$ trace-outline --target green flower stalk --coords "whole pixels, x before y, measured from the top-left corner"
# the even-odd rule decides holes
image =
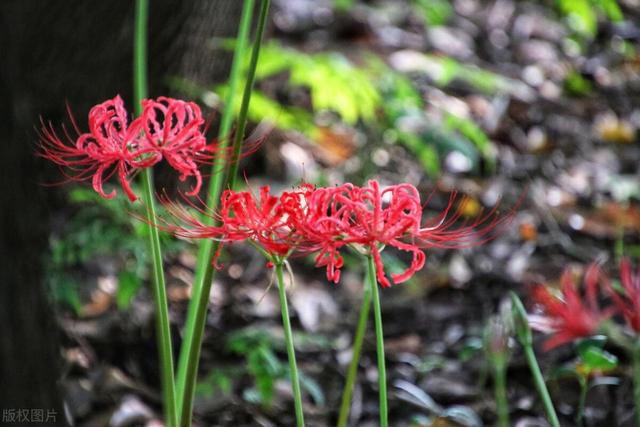
[[[579,400],[578,407],[576,415],[576,425],[579,427],[584,427],[584,417],[586,402],[587,395],[589,388],[589,382],[587,377],[579,375],[578,380],[580,390],[579,395]]]
[[[152,173],[150,168],[146,168],[142,171],[143,191],[143,198],[146,208],[146,216],[153,267],[153,279],[154,299],[156,311],[156,332],[158,340],[163,402],[165,410],[165,422],[168,427],[175,427],[178,423],[175,393],[173,358],[167,298],[164,277],[161,249],[158,229],[154,226],[156,216]],[[142,114],[142,101],[147,95],[147,42],[148,0],[137,0],[135,12],[134,57],[134,95],[137,115]]]
[[[178,376],[178,383],[181,396],[180,403],[180,426],[190,427],[191,423],[193,401],[197,377],[197,372],[208,303],[214,272],[211,260],[220,247],[220,241],[204,241],[199,252],[197,277],[194,286],[194,296],[189,308],[185,332],[185,338],[181,352]],[[245,86],[232,149],[233,153],[225,179],[227,188],[234,188],[237,175],[238,160],[242,147],[248,112],[260,50],[269,10],[270,0],[262,0],[251,58]],[[245,50],[254,2],[253,0],[245,0],[232,72],[232,76],[226,108],[229,115],[233,107],[233,97],[241,68],[240,64]],[[215,211],[221,186],[220,179],[220,163],[214,164],[215,175],[209,190],[209,208]],[[229,121],[231,116],[227,116],[222,124],[221,131],[229,132],[230,126]],[[207,226],[214,222],[210,217]],[[228,136],[223,133],[222,140]]]
[[[354,386],[357,375],[359,363],[369,315],[371,303],[371,290],[369,285],[364,285],[363,298],[360,310],[358,322],[354,339],[352,358],[348,368],[345,384],[342,394],[341,404],[338,419],[337,427],[347,427],[348,420]],[[366,284],[370,283],[369,273],[367,269],[365,280]]]
[[[496,406],[498,418],[498,423],[496,424],[500,427],[509,427],[509,413],[506,378],[506,363],[504,364],[494,364],[494,391],[496,402]]]
[[[518,339],[523,348],[527,362],[533,377],[536,388],[541,399],[547,416],[548,421],[552,427],[560,427],[560,423],[544,379],[535,355],[533,344],[532,332],[527,317],[526,311],[519,297],[511,291],[512,311],[515,332]]]
[[[291,381],[295,403],[296,418],[298,427],[304,426],[303,406],[290,322],[283,275],[283,267],[291,253],[297,249],[299,241],[290,223],[295,214],[290,208],[299,207],[296,202],[300,202],[307,188],[284,193],[279,197],[271,195],[269,187],[265,186],[261,188],[258,194],[248,191],[225,190],[222,196],[218,216],[221,225],[205,225],[189,211],[174,203],[166,205],[170,212],[185,224],[172,227],[176,235],[186,238],[213,239],[218,243],[245,242],[253,246],[266,258],[269,266],[275,268],[275,274],[279,290],[283,325],[291,374]],[[185,414],[187,400],[182,409]]]
[[[388,414],[387,391],[386,368],[382,318],[381,311],[381,307],[378,288],[378,284],[376,278],[376,265],[373,256],[368,256],[368,274],[370,289],[372,294],[374,310],[374,315],[376,339],[376,345],[378,369],[379,403],[379,409],[380,427],[388,427]]]
[[[293,391],[294,399],[296,422],[297,427],[304,427],[304,418],[302,402],[302,398],[297,365],[295,351],[287,301],[286,290],[283,274],[283,262],[277,259],[274,264],[280,303],[283,326],[288,359],[289,363],[291,383]]]

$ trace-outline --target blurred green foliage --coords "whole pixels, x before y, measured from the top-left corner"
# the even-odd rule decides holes
[[[588,39],[592,39],[597,34],[598,28],[598,19],[600,16],[608,19],[614,22],[620,21],[624,18],[622,12],[616,0],[557,0],[558,7],[561,13],[566,19],[569,27],[579,36]]]
[[[421,18],[426,26],[437,26],[446,24],[451,17],[453,16],[454,12],[453,6],[449,0],[410,0],[410,4],[415,11],[417,16]],[[333,0],[334,7],[337,11],[346,12],[352,9],[356,5],[356,0]]]
[[[412,2],[413,6],[421,17],[423,18],[425,25],[433,27],[443,25],[447,23],[449,19],[453,16],[454,12],[453,6],[449,0],[413,0]]]
[[[577,357],[571,361],[564,364],[558,367],[552,372],[552,377],[559,378],[567,377],[576,379],[580,387],[579,400],[575,413],[577,426],[582,426],[586,408],[586,401],[589,390],[598,386],[614,386],[619,384],[618,378],[607,376],[607,374],[613,372],[618,366],[618,358],[604,349],[607,340],[606,336],[599,335],[580,340],[576,344],[576,349]]]
[[[268,407],[272,403],[275,387],[275,380],[285,377],[286,371],[286,365],[280,362],[273,348],[273,343],[271,337],[258,329],[252,328],[237,331],[231,334],[227,340],[227,346],[229,350],[245,358],[247,369],[249,373],[253,378],[256,387],[245,391],[245,399]]]
[[[228,370],[217,368],[213,368],[207,376],[199,381],[196,387],[196,394],[199,396],[213,396],[218,390],[225,395],[230,395],[233,388],[233,373]]]
[[[474,171],[479,169],[479,153],[483,156],[490,170],[494,169],[495,161],[493,145],[487,135],[473,120],[458,116],[448,111],[439,111],[444,120],[439,123],[431,123],[425,115],[426,108],[436,109],[436,106],[428,106],[421,95],[408,77],[391,69],[377,57],[369,56],[368,67],[382,95],[382,108],[386,120],[383,124],[391,130],[391,135],[411,151],[422,165],[425,171],[432,176],[437,176],[441,170],[441,158],[452,151],[458,151],[469,160]],[[402,121],[410,121],[417,124],[418,131],[404,129]]]
[[[346,11],[350,10],[353,6],[355,4],[356,0],[334,0],[334,6],[337,10],[342,11]]]
[[[365,129],[373,140],[385,140],[402,144],[414,154],[428,175],[437,176],[441,171],[442,158],[453,151],[457,151],[469,161],[472,171],[479,172],[480,158],[484,159],[488,170],[494,170],[495,160],[493,145],[484,131],[470,118],[462,117],[425,102],[422,95],[408,76],[394,70],[373,54],[365,55],[363,63],[357,66],[340,53],[307,53],[283,46],[274,40],[263,46],[260,60],[256,73],[258,88],[253,91],[248,116],[254,122],[270,121],[280,129],[300,132],[313,140],[320,136],[315,114],[324,111],[332,111],[346,124]],[[451,58],[425,55],[425,59],[437,73],[434,83],[439,86],[446,86],[455,80],[464,82],[483,93],[494,94],[513,90],[514,81],[472,65],[462,64]],[[285,78],[291,91],[308,91],[311,111],[297,105],[290,105],[286,98],[273,99],[260,90],[260,82]],[[169,80],[171,86],[193,97],[211,97],[212,91],[178,77]],[[425,114],[427,110],[438,111],[444,120],[434,122]],[[221,98],[225,96],[227,85],[220,85],[213,90]],[[417,128],[408,128],[401,123],[410,121],[420,123]],[[229,41],[225,47],[233,49],[233,41]],[[239,99],[233,109],[240,110]]]
[[[333,53],[308,54],[284,47],[274,41],[264,45],[261,52],[261,58],[256,73],[256,80],[260,81],[278,74],[288,72],[290,85],[301,86],[309,90],[313,111],[329,110],[336,113],[347,123],[353,125],[359,120],[370,121],[375,118],[375,112],[380,104],[380,97],[367,72],[355,66],[341,54]],[[271,112],[255,109],[255,114],[252,118],[258,121],[268,117],[264,114]],[[297,130],[305,130],[299,128],[293,127]],[[281,111],[288,111],[287,107]]]
[[[280,361],[275,350],[284,348],[284,343],[264,329],[253,327],[247,327],[231,333],[226,340],[226,346],[227,350],[242,357],[246,365],[246,370],[253,379],[254,386],[245,390],[244,395],[245,400],[266,407],[271,405],[274,397],[276,380],[289,379],[289,368],[288,363]],[[231,379],[242,375],[243,369],[236,370],[213,371],[200,383],[199,390],[202,395],[212,395],[218,388],[224,392],[231,389]],[[320,386],[315,380],[301,372],[300,381],[302,389],[308,393],[316,404],[322,406],[325,402],[325,396]],[[296,334],[296,344],[300,341]]]
[[[432,176],[437,176],[441,171],[438,153],[434,145],[427,143],[422,136],[409,130],[402,129],[401,122],[407,120],[423,121],[425,105],[421,95],[414,86],[409,78],[392,70],[382,61],[371,55],[368,60],[368,68],[376,80],[383,99],[382,105],[385,118],[384,126],[391,129],[387,135],[401,143],[411,151],[427,173]]]
[[[115,257],[123,268],[118,273],[118,289],[116,295],[116,303],[121,310],[128,307],[142,285],[142,279],[147,276],[148,253],[147,242],[148,232],[145,223],[131,215],[136,209],[120,191],[114,199],[106,200],[89,188],[77,187],[68,192],[68,201],[73,210],[61,231],[50,237],[50,254],[47,258],[47,276],[48,286],[55,301],[69,307],[78,314],[83,306],[78,278],[78,269],[100,256]],[[160,233],[165,254],[175,254],[184,247],[184,242],[176,240],[166,233]],[[161,206],[158,212],[162,213]]]
[[[569,95],[578,96],[585,96],[590,94],[593,90],[593,86],[591,82],[583,77],[581,74],[574,70],[568,72],[566,77],[564,81],[564,86],[565,90]]]
[[[445,87],[455,82],[459,82],[467,85],[473,89],[485,94],[492,95],[501,92],[508,92],[512,91],[517,82],[501,75],[477,66],[463,63],[451,57],[428,54],[422,54],[420,65],[425,73],[429,75],[435,85],[441,87]]]

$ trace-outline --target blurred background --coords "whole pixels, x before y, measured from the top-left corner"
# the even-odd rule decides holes
[[[435,217],[445,205],[451,190],[470,197],[462,213],[469,221],[499,203],[507,209],[522,199],[513,222],[496,239],[480,247],[456,251],[428,250],[426,267],[408,282],[382,291],[390,390],[390,417],[394,426],[476,426],[494,424],[496,411],[482,333],[489,318],[500,313],[511,289],[526,297],[533,283],[555,283],[566,266],[581,268],[596,259],[613,268],[620,255],[640,256],[640,197],[638,129],[640,125],[640,2],[636,0],[378,0],[274,0],[249,114],[253,126],[266,121],[275,124],[261,149],[240,165],[252,188],[267,184],[277,193],[303,181],[321,185],[351,182],[360,186],[373,177],[385,185],[407,182],[417,186],[425,200],[432,195],[425,212]],[[51,403],[76,426],[160,426],[158,377],[144,224],[132,217],[127,199],[103,200],[87,185],[39,186],[58,172],[31,158],[38,115],[63,122],[66,100],[83,127],[89,106],[120,93],[131,103],[130,69],[132,8],[128,1],[109,6],[8,1],[2,8],[8,64],[3,64],[3,107],[11,120],[5,124],[7,175],[3,209],[6,253],[27,253],[30,286],[16,289],[25,277],[11,271],[1,287],[5,329],[30,328],[29,337],[19,333],[3,340],[3,369],[14,372],[21,356],[49,354],[42,370],[44,389],[56,382],[61,391]],[[261,255],[245,245],[231,245],[223,255],[211,296],[197,394],[195,423],[199,426],[288,426],[294,423],[277,294],[266,289],[271,276]],[[296,284],[291,289],[293,324],[309,426],[334,426],[357,319],[364,269],[359,257],[349,256],[340,285],[329,284],[310,259],[295,258]],[[151,1],[150,63],[153,95],[168,94],[198,101],[216,128],[238,19],[240,2],[189,2],[179,6]],[[175,346],[179,344],[194,274],[196,245],[164,235],[164,254]],[[509,368],[508,385],[512,423],[519,426],[546,426],[522,355],[514,349]],[[622,376],[618,385],[595,387],[587,400],[587,425],[631,425],[630,381]],[[352,410],[354,426],[377,426],[375,340],[371,330],[367,337]],[[559,412],[571,426],[579,391],[575,379],[560,373],[549,382]],[[543,370],[554,371],[574,357],[570,348],[542,354]],[[387,250],[382,255],[390,271],[401,271],[408,259]],[[175,192],[175,176],[159,174],[158,186]],[[23,216],[6,206],[33,206]],[[23,190],[12,189],[12,179],[28,187]],[[46,340],[34,340],[47,324]],[[37,295],[44,280],[47,294]],[[19,177],[32,170],[25,184]]]

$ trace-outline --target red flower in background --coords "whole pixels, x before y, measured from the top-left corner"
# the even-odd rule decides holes
[[[565,271],[561,278],[560,296],[552,293],[548,287],[540,285],[534,289],[534,300],[541,305],[544,311],[544,316],[540,322],[532,322],[532,327],[542,331],[554,333],[553,337],[545,342],[544,347],[548,350],[577,339],[590,336],[595,334],[601,322],[611,315],[610,310],[602,311],[599,306],[597,300],[598,287],[602,274],[597,264],[592,264],[587,270],[584,278],[585,292],[583,297],[569,270]]]
[[[198,168],[199,160],[206,157],[207,143],[202,129],[204,122],[199,106],[195,103],[164,97],[160,97],[155,100],[147,99],[142,101],[143,111],[140,117],[136,119],[132,125],[142,130],[143,136],[138,140],[139,144],[149,156],[148,161],[155,163],[164,158],[172,168],[180,173],[179,180],[184,181],[188,176],[193,176],[196,182],[192,190],[186,194],[192,196],[198,193],[202,184],[202,177]]]
[[[615,290],[608,281],[605,281],[605,286],[611,297],[618,311],[624,318],[627,324],[636,334],[640,334],[640,268],[634,274],[630,260],[625,257],[620,264],[620,280],[624,291],[622,295]]]

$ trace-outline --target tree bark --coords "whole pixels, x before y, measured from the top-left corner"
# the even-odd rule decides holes
[[[76,0],[3,0],[0,4],[0,96],[0,243],[2,252],[0,270],[0,411],[24,408],[55,410],[58,421],[47,425],[65,424],[58,385],[60,360],[54,315],[43,286],[42,260],[46,257],[49,231],[48,212],[60,203],[54,189],[39,184],[61,178],[54,167],[35,158],[36,127],[40,116],[59,124],[66,119],[66,102],[82,120],[91,106],[121,93],[131,111],[132,88],[133,0],[104,1]],[[212,37],[234,37],[243,2],[236,0],[200,0],[180,2],[155,0],[150,2],[149,67],[151,96],[166,94],[166,77],[179,76],[204,84],[224,78],[229,71],[230,54],[215,55]]]

